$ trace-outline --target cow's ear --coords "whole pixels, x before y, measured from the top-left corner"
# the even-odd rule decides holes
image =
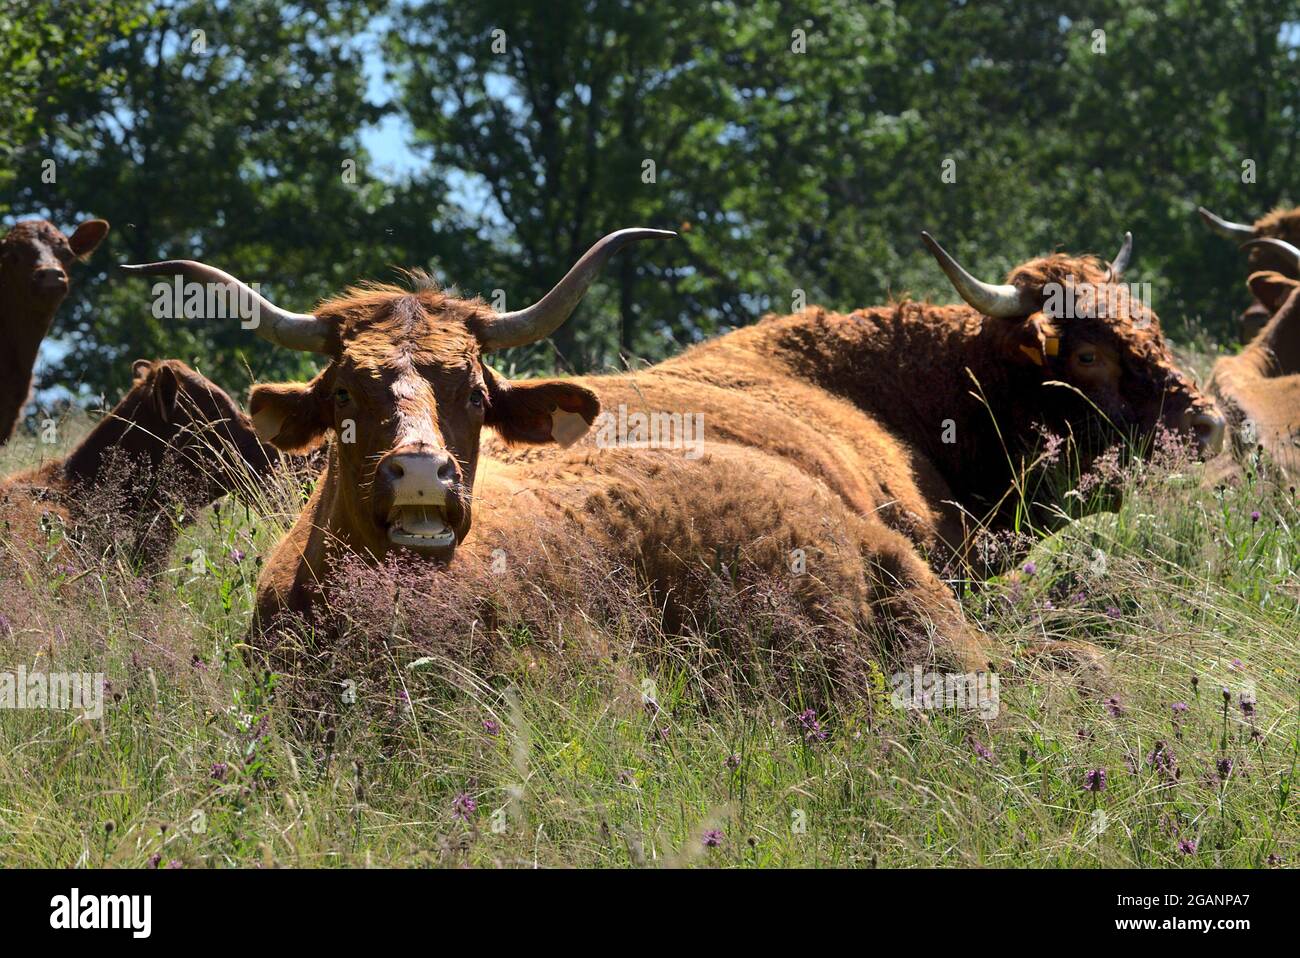
[[[133,364],[133,384],[138,385],[147,381],[153,369],[153,361],[146,359],[138,359]]]
[[[1272,313],[1280,309],[1290,295],[1296,288],[1300,288],[1300,282],[1275,271],[1262,271],[1251,274],[1247,281],[1252,294]]]
[[[254,386],[250,393],[249,412],[259,438],[288,453],[305,453],[319,445],[333,425],[328,368],[308,383],[261,384]]]
[[[180,386],[174,370],[166,364],[160,364],[152,373],[152,396],[155,409],[163,422],[171,422],[175,409]]]
[[[484,374],[488,389],[488,404],[484,423],[493,427],[507,442],[540,444],[554,442],[564,446],[570,445],[586,434],[600,411],[600,402],[592,391],[578,385],[560,380],[510,382],[498,376],[485,365]]]
[[[80,224],[69,239],[69,243],[75,255],[82,259],[90,255],[109,232],[109,222],[99,219],[91,219]]]
[[[1046,368],[1049,361],[1059,354],[1060,340],[1057,331],[1042,313],[1037,313],[1022,320],[1006,321],[1003,327],[1005,359],[1014,364]]]

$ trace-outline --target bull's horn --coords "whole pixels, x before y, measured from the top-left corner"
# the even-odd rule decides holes
[[[536,303],[524,309],[498,314],[480,328],[477,335],[481,346],[486,351],[496,350],[533,343],[548,336],[568,319],[606,262],[627,243],[644,239],[676,237],[676,232],[650,229],[630,228],[608,234],[591,247],[555,287]]]
[[[278,307],[246,284],[221,270],[203,263],[189,260],[171,260],[137,265],[121,264],[120,269],[131,273],[153,275],[182,275],[199,282],[222,284],[236,291],[240,297],[240,302],[250,301],[256,305],[258,324],[252,328],[257,335],[277,345],[294,350],[330,354],[330,325],[313,314],[294,313]]]
[[[1105,283],[1118,282],[1128,267],[1132,253],[1132,233],[1126,231],[1122,245],[1114,260],[1110,263]]]
[[[1274,238],[1257,238],[1243,243],[1240,248],[1244,250],[1252,247],[1271,246],[1282,251],[1293,258],[1295,268],[1300,272],[1300,249],[1290,243]]]
[[[971,306],[986,315],[998,318],[1024,317],[1037,309],[1029,296],[1012,284],[994,285],[977,280],[943,249],[928,232],[922,231],[921,236],[923,241],[962,298]]]
[[[1198,207],[1198,212],[1209,228],[1227,238],[1239,241],[1256,237],[1256,231],[1253,226],[1227,221],[1213,213],[1204,207]]]

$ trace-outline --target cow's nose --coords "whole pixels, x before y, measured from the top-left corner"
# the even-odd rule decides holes
[[[1225,420],[1215,409],[1211,409],[1189,410],[1187,417],[1187,426],[1194,434],[1200,454],[1207,458],[1217,454],[1222,450],[1225,431]]]
[[[379,467],[379,473],[387,483],[393,495],[393,505],[420,504],[435,505],[444,503],[459,480],[459,472],[454,458],[447,451],[427,452],[409,452],[395,451],[384,458]]]
[[[34,281],[38,288],[52,290],[65,288],[68,284],[66,273],[62,269],[55,267],[38,268],[34,273]]]

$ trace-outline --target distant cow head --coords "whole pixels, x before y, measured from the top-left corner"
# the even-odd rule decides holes
[[[66,296],[70,286],[69,269],[74,261],[88,257],[108,233],[109,225],[105,220],[91,219],[80,224],[70,238],[44,219],[19,222],[0,242],[0,288],[11,307],[33,307],[17,310],[23,315],[50,316]],[[43,337],[46,330],[42,328],[38,333]]]
[[[328,356],[329,363],[310,383],[257,385],[250,395],[250,411],[259,434],[285,451],[306,452],[331,432],[337,437],[324,478],[333,499],[333,517],[355,546],[380,557],[395,546],[446,559],[471,528],[470,496],[477,466],[480,429],[486,424],[514,443],[572,442],[585,433],[600,410],[591,391],[560,381],[506,381],[482,362],[484,353],[543,340],[568,318],[605,262],[627,242],[676,234],[631,228],[610,234],[595,244],[545,297],[526,309],[498,315],[483,301],[456,299],[439,290],[422,273],[412,273],[414,289],[374,284],[353,288],[319,306],[313,314],[296,314],[280,309],[237,280],[212,267],[186,260],[123,268],[154,274],[182,274],[201,282],[227,284],[257,306],[257,333],[275,344]]]
[[[1263,271],[1273,271],[1293,279],[1300,279],[1300,269],[1285,252],[1265,244],[1249,244],[1250,240],[1270,238],[1282,240],[1292,244],[1300,244],[1300,209],[1277,209],[1249,225],[1225,220],[1201,206],[1198,211],[1202,219],[1211,230],[1248,248],[1248,275]],[[1248,343],[1270,319],[1270,310],[1256,298],[1251,306],[1239,317],[1239,338],[1242,343]]]
[[[1023,403],[1041,403],[1041,420],[1081,435],[1080,423],[1096,419],[1093,407],[1122,434],[1149,437],[1162,425],[1175,432],[1192,434],[1202,456],[1212,455],[1222,447],[1225,423],[1213,404],[1178,368],[1162,336],[1157,316],[1120,280],[1132,252],[1129,234],[1115,260],[1109,267],[1094,258],[1056,254],[1030,261],[1012,270],[1004,286],[977,281],[925,233],[924,241],[967,304],[1000,323],[990,329],[990,340],[1005,362],[1036,382],[1063,382],[1075,390],[1058,387],[1020,398]]]
[[[105,479],[100,470],[112,467],[110,449],[120,450],[140,471],[139,482],[159,484],[156,489],[141,487],[132,491],[144,498],[182,497],[194,504],[207,504],[228,493],[241,491],[250,471],[264,474],[280,460],[279,450],[259,440],[251,420],[221,388],[179,360],[140,360],[133,364],[134,380],[131,389],[69,458],[70,469],[82,479]],[[168,473],[163,464],[168,461],[176,471]]]

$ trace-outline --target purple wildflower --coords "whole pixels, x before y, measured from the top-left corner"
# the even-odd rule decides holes
[[[157,869],[161,862],[161,853],[156,852],[150,856],[148,860],[148,867]]]
[[[492,719],[487,719],[482,721],[482,727],[487,734],[494,737],[500,734],[500,727],[498,722]]]
[[[1117,619],[1121,617],[1121,611],[1118,607],[1111,605],[1106,608],[1105,614],[1112,619]]]
[[[455,797],[452,804],[452,811],[453,817],[468,821],[476,810],[477,804],[474,798],[467,793],[463,792]]]
[[[1226,756],[1219,758],[1216,764],[1216,770],[1219,781],[1222,782],[1226,781],[1230,775],[1233,767],[1233,762],[1231,758]]]
[[[741,761],[739,754],[732,754],[727,757],[725,764],[728,769],[734,769],[739,768]]]
[[[1253,510],[1250,515],[1250,517],[1252,524],[1257,523],[1261,517],[1261,513],[1257,510]]]
[[[816,712],[810,708],[800,713],[797,719],[805,731],[805,738],[809,741],[823,741],[828,737],[828,733],[823,729],[816,717]]]
[[[243,551],[237,548],[234,548],[230,550],[229,556],[233,564],[238,565],[245,559],[246,555]]]
[[[1185,855],[1191,855],[1196,852],[1198,842],[1194,839],[1180,839],[1178,843],[1178,848],[1181,853]]]
[[[210,777],[214,780],[219,782],[224,781],[228,768],[228,764],[224,762],[216,762],[211,766]]]
[[[1175,714],[1182,713],[1189,711],[1189,707],[1187,703],[1181,702],[1176,702],[1171,705],[1171,709]]]
[[[717,847],[721,845],[724,837],[723,832],[719,829],[707,829],[703,834],[702,840],[705,847]]]
[[[1156,742],[1152,752],[1147,758],[1147,762],[1157,773],[1159,777],[1169,782],[1175,781],[1179,776],[1179,771],[1174,754],[1164,741],[1160,740]]]
[[[990,749],[972,736],[968,740],[971,747],[975,754],[980,758],[990,762],[994,761],[994,756]]]
[[[1026,576],[1034,576],[1037,570],[1036,563],[1032,560],[1025,563],[1023,567],[1023,571]]]
[[[1095,792],[1101,792],[1105,790],[1106,786],[1106,772],[1104,768],[1097,768],[1087,771],[1085,778],[1085,783],[1084,787],[1086,791]]]
[[[1110,714],[1115,717],[1122,717],[1125,713],[1125,709],[1117,696],[1110,696],[1105,703],[1106,707]]]

